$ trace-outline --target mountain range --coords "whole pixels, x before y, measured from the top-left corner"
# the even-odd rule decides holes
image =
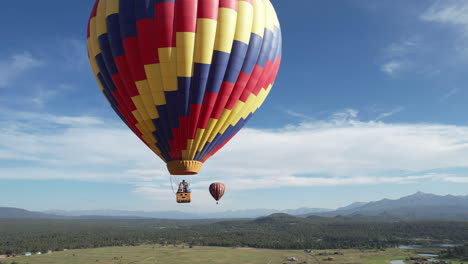
[[[450,195],[442,196],[420,192],[394,200],[389,199],[385,199],[378,201],[366,203],[354,203],[350,205],[333,211],[307,214],[305,216],[314,215],[328,217],[346,216],[363,217],[380,217],[389,220],[455,220],[468,221],[468,195],[464,196],[456,196]]]
[[[53,210],[45,211],[44,213],[69,217],[86,216],[102,216],[125,217],[157,218],[172,219],[213,219],[218,218],[222,219],[245,218],[254,218],[279,213],[283,213],[295,216],[304,215],[314,213],[322,213],[330,211],[330,209],[314,208],[300,208],[296,209],[283,210],[265,209],[257,209],[235,210],[231,210],[222,212],[210,213],[202,213],[198,214],[194,213],[189,213],[178,211],[158,211],[154,212],[136,211],[112,210],[85,210],[75,211]]]
[[[177,211],[165,211],[155,212],[135,211],[113,210],[89,210],[75,211],[53,210],[42,212],[34,212],[16,208],[0,207],[0,218],[29,218],[52,219],[86,219],[107,218],[116,219],[147,218],[170,219],[214,219],[255,218],[275,214],[284,214],[303,217],[317,216],[326,217],[332,217],[371,218],[377,220],[395,221],[404,220],[435,220],[468,221],[468,195],[464,196],[456,196],[450,195],[442,196],[419,192],[412,195],[407,196],[394,200],[388,199],[372,202],[356,202],[344,207],[339,208],[335,210],[318,208],[303,208],[286,210],[260,209],[235,210],[213,213],[189,213]]]

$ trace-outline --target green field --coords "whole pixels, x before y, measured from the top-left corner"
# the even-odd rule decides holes
[[[129,247],[118,247],[63,251],[50,254],[11,258],[3,261],[9,264],[14,260],[19,264],[87,264],[91,263],[108,264],[149,264],[162,263],[193,264],[268,264],[278,264],[285,263],[288,257],[295,257],[299,260],[296,264],[306,260],[308,264],[317,262],[312,255],[298,250],[279,250],[240,248],[200,247],[190,248],[186,246],[169,246],[165,247],[146,245],[145,246]],[[391,260],[404,259],[412,253],[408,251],[396,249],[387,249],[386,251],[366,250],[340,250],[344,255],[329,255],[336,258],[334,261],[322,261],[328,256],[315,256],[322,263],[353,264],[389,264]],[[334,250],[326,251],[314,251],[314,255],[325,252],[333,253]]]

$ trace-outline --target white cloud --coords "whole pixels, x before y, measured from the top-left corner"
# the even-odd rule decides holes
[[[468,177],[448,177],[444,179],[446,182],[459,183],[468,183]]]
[[[464,0],[438,0],[424,12],[420,17],[422,20],[434,22],[445,23],[456,25],[461,25],[464,30],[468,30],[468,2]]]
[[[397,77],[402,70],[406,68],[407,62],[396,60],[391,60],[380,66],[382,67],[379,69],[386,74],[392,77]]]
[[[108,124],[99,118],[87,116],[63,116],[25,112],[16,112],[4,110],[5,115],[0,119],[0,150],[15,156],[17,160],[36,161],[34,172],[39,171],[43,168],[48,169],[54,168],[66,175],[65,171],[80,171],[84,174],[100,175],[99,166],[121,167],[120,163],[125,162],[128,167],[133,160],[136,164],[140,157],[142,163],[148,162],[151,157],[141,142],[120,124]],[[8,177],[9,174],[0,173],[3,177]],[[33,178],[38,174],[33,173]]]
[[[42,61],[34,57],[28,52],[22,52],[24,53],[15,54],[5,59],[0,60],[0,88],[8,85],[12,81],[16,78],[20,76],[25,72],[33,68],[41,66],[44,64]]]
[[[270,131],[247,129],[239,135],[234,144],[229,145],[206,166],[207,171],[225,170],[225,174],[236,175],[241,175],[255,179],[261,177],[285,177],[303,175],[327,175],[337,177],[364,177],[376,175],[383,175],[387,172],[402,171],[413,173],[438,169],[458,167],[468,168],[468,161],[465,157],[468,153],[468,127],[433,124],[386,124],[382,122],[365,122],[357,120],[349,120],[344,122],[328,121],[306,123],[285,129]],[[242,162],[238,161],[242,156]]]
[[[254,189],[305,186],[369,185],[394,183],[403,184],[426,181],[460,182],[465,183],[466,179],[457,174],[443,173],[453,168],[468,168],[468,127],[437,124],[388,124],[381,121],[363,121],[358,119],[358,110],[348,109],[331,116],[330,120],[316,121],[306,121],[298,125],[290,125],[280,129],[244,129],[232,142],[206,163],[202,173],[193,182],[193,188],[203,189],[214,180],[224,181],[231,189]],[[0,178],[29,179],[57,179],[135,183],[135,192],[153,199],[172,199],[169,178],[164,164],[125,127],[115,122],[108,122],[95,117],[80,116],[76,117],[33,113],[8,114],[9,120],[0,119],[0,164],[8,164],[13,160],[18,166],[0,166]],[[437,175],[426,172],[435,170],[443,172]],[[199,196],[200,202],[210,198]]]
[[[23,52],[25,53],[12,55],[9,62],[12,64],[8,65],[17,70],[26,70],[36,66],[38,66],[42,64],[42,62],[35,58],[29,53],[27,52]]]
[[[368,176],[342,177],[311,177],[285,176],[271,177],[249,178],[239,178],[227,179],[226,182],[230,189],[238,190],[253,189],[273,189],[285,187],[300,187],[323,186],[338,186],[347,185],[351,186],[366,185],[389,184],[387,183],[402,184],[415,183],[422,180],[439,180],[444,179],[447,175],[431,174],[421,174],[423,175],[400,176],[395,177],[383,176],[384,177]],[[208,186],[211,182],[209,181],[198,182],[192,185],[198,187]]]
[[[331,120],[336,123],[336,122],[341,123],[354,120],[358,115],[359,111],[354,109],[345,109],[344,111],[340,112],[333,113],[332,118]]]

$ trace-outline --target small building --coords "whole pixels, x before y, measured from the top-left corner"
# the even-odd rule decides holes
[[[33,254],[30,252],[24,252],[20,254],[23,256],[30,256]]]
[[[43,252],[37,252],[34,254],[39,255],[43,254],[41,253]]]

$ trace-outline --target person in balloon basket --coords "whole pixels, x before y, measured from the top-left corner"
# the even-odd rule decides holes
[[[190,193],[191,191],[189,184],[184,180],[179,184],[179,187],[178,192],[186,192]]]

